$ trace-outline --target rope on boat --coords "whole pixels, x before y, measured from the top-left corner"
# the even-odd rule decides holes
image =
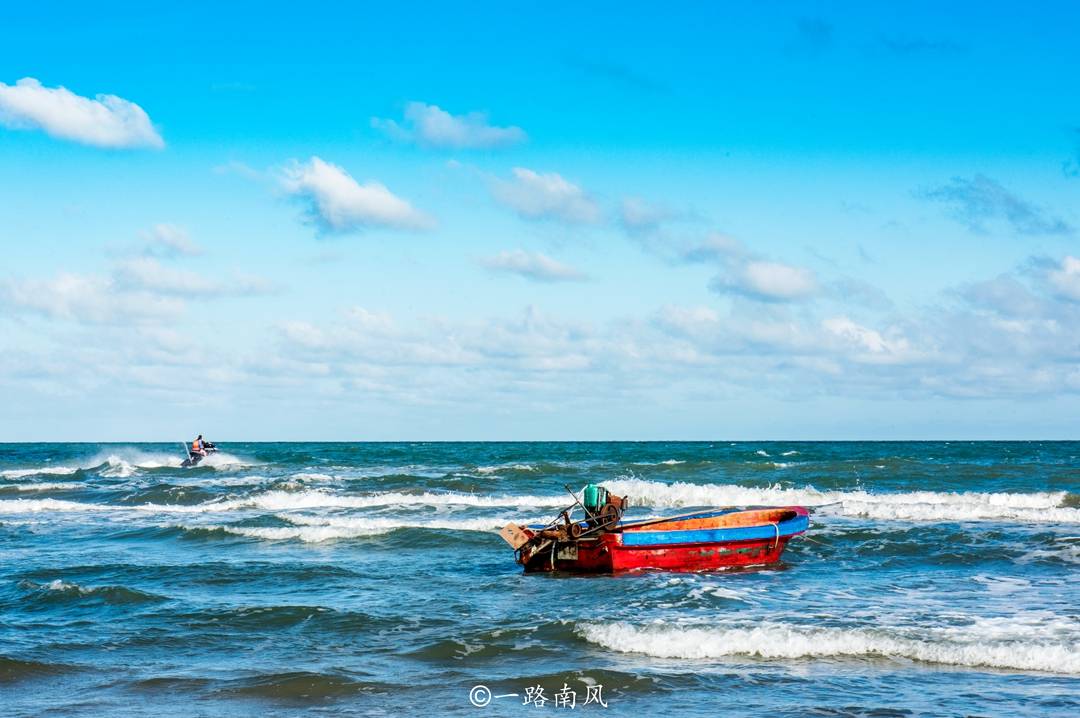
[[[779,540],[780,534],[779,526],[777,522],[770,522],[773,526],[776,533],[776,538],[775,536],[773,551],[777,548]]]

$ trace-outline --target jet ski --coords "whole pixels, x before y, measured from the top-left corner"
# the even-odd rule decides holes
[[[191,450],[190,445],[185,442],[184,445],[187,457],[181,464],[181,468],[192,468],[197,466],[209,455],[218,451],[217,446],[209,442],[203,442],[205,453],[201,454],[196,453]]]

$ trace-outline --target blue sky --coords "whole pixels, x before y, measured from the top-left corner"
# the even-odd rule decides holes
[[[1076,5],[811,3],[564,4],[363,5],[346,3],[215,5],[169,8],[109,3],[25,5],[6,10],[0,36],[0,428],[9,440],[166,440],[199,432],[222,439],[1076,438],[1080,391],[1080,103]]]

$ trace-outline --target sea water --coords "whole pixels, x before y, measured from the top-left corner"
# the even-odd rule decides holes
[[[182,469],[177,445],[0,444],[0,713],[5,716],[147,716],[442,715],[590,715],[1063,716],[1080,712],[1080,442],[716,443],[336,443],[228,444],[197,469]],[[811,530],[790,543],[780,565],[706,573],[647,572],[612,576],[524,575],[496,530],[508,522],[547,521],[590,481],[630,498],[629,517],[664,515],[697,507],[798,504],[812,508]]]

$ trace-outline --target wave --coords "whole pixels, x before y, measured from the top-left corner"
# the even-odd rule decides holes
[[[138,451],[127,451],[122,454],[110,454],[93,465],[102,476],[113,478],[128,478],[143,470],[149,470],[167,468],[180,468],[185,456],[162,453],[150,453]],[[219,451],[207,456],[199,463],[198,468],[228,469],[252,465],[233,455]]]
[[[536,467],[529,464],[516,463],[514,464],[509,464],[485,466],[477,466],[476,472],[483,475],[487,475],[503,471],[532,472],[538,471]]]
[[[20,587],[50,601],[92,597],[109,604],[151,603],[168,600],[161,596],[121,586],[109,586],[87,587],[57,579],[45,584],[41,584],[27,580],[20,582]]]
[[[0,491],[11,490],[23,492],[30,491],[68,490],[84,488],[84,484],[73,482],[41,482],[37,483],[26,483],[6,484],[0,485]]]
[[[23,469],[15,469],[0,471],[0,477],[7,479],[20,479],[40,475],[68,475],[73,474],[80,470],[78,467],[54,466]]]
[[[289,515],[280,515],[276,518],[293,525],[277,527],[220,526],[182,527],[188,530],[214,530],[241,536],[270,540],[297,540],[307,543],[319,543],[327,541],[376,536],[404,529],[440,530],[486,532],[497,531],[514,518],[499,518],[417,521],[382,518],[316,517]]]
[[[1002,521],[1080,523],[1080,509],[1066,506],[1069,495],[1065,491],[1028,493],[931,492],[882,493],[875,494],[864,491],[821,491],[810,486],[803,488],[785,488],[776,486],[761,488],[717,484],[665,483],[633,478],[604,481],[604,486],[615,494],[629,496],[631,505],[664,508],[707,506],[771,505],[804,505],[810,507],[828,507],[829,512],[851,517],[888,520],[929,521]]]
[[[275,700],[314,702],[352,697],[362,694],[390,692],[394,687],[379,683],[358,681],[346,675],[340,674],[300,671],[283,673],[261,674],[228,682],[219,692],[239,696]]]
[[[386,492],[364,495],[337,494],[319,490],[310,490],[296,493],[277,491],[265,492],[239,501],[240,505],[272,510],[315,508],[365,508],[383,506],[405,506],[412,505],[435,506],[447,506],[456,505],[482,507],[564,506],[570,501],[566,496],[522,496],[469,494],[458,492],[422,493]]]
[[[135,511],[166,513],[216,513],[247,509],[259,509],[271,511],[324,508],[365,508],[387,506],[462,506],[485,507],[561,507],[569,503],[567,496],[503,496],[468,494],[456,492],[411,494],[399,492],[386,492],[363,495],[338,494],[320,490],[307,490],[298,492],[280,491],[268,491],[241,498],[210,501],[191,505],[149,503],[125,505],[85,503],[52,499],[20,499],[0,500],[0,513]]]
[[[993,668],[1080,675],[1080,648],[1075,640],[1033,640],[1021,632],[1006,633],[1010,638],[1001,641],[1000,632],[982,633],[977,628],[922,631],[935,638],[914,638],[890,632],[886,629],[810,627],[779,623],[761,623],[751,627],[700,627],[659,624],[640,626],[625,623],[581,624],[576,629],[586,641],[614,651],[641,654],[657,658],[703,660],[736,657],[763,659],[860,658],[889,658],[977,668]]]
[[[664,483],[633,478],[604,481],[603,485],[615,494],[629,496],[631,505],[660,508],[755,505],[805,505],[843,516],[884,520],[927,521],[992,521],[1080,523],[1080,508],[1065,506],[1069,495],[1065,492],[1013,493],[943,492],[870,493],[865,491],[821,491],[810,486],[803,488],[764,487],[760,488],[718,484]],[[219,513],[250,509],[276,512],[309,509],[442,506],[541,508],[563,507],[569,499],[560,495],[494,495],[454,492],[342,494],[320,489],[307,489],[299,491],[270,490],[238,498],[221,499],[192,504],[149,503],[122,505],[85,503],[52,499],[0,499],[0,513],[131,511],[166,513]]]
[[[175,453],[159,452],[149,452],[134,448],[120,448],[113,451],[99,453],[80,467],[62,466],[46,466],[0,471],[0,477],[7,479],[19,479],[40,475],[69,475],[81,471],[93,471],[104,477],[113,478],[128,478],[143,470],[150,470],[170,468],[179,469],[185,457],[179,450]],[[218,452],[208,456],[200,463],[200,467],[224,469],[256,465],[228,453]]]
[[[30,660],[22,660],[0,655],[0,684],[41,677],[66,673],[79,670],[79,667],[66,664],[48,663]]]

